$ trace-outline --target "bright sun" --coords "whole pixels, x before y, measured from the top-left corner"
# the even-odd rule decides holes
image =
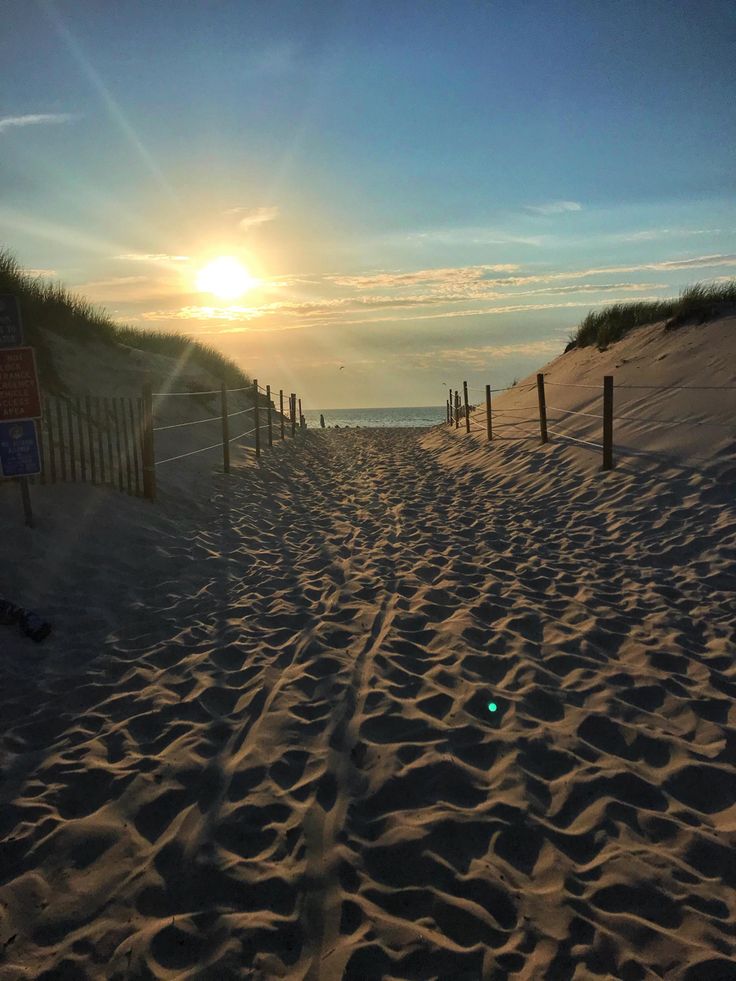
[[[197,289],[201,292],[207,292],[213,294],[221,299],[234,299],[240,296],[259,283],[237,259],[229,256],[221,256],[205,265],[197,275],[196,282]]]

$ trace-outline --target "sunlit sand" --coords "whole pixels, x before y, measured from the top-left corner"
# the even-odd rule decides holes
[[[3,547],[15,565],[2,587],[52,619],[55,632],[40,645],[0,627],[0,715],[3,719],[0,920],[0,979],[53,977],[166,978],[498,978],[588,977],[704,979],[730,942],[736,875],[730,844],[736,819],[733,634],[734,462],[732,431],[662,430],[647,457],[624,456],[645,437],[621,424],[615,470],[602,476],[596,452],[558,438],[541,448],[536,434],[486,443],[481,410],[470,437],[455,428],[310,431],[255,460],[241,452],[229,477],[191,461],[162,475],[157,505],[90,487],[33,488],[41,523],[33,533],[18,523],[7,487],[1,487]],[[614,372],[622,403],[625,383],[733,385],[733,321],[667,334],[646,327],[604,354],[585,348],[547,366],[549,388]],[[732,420],[728,393],[680,391],[659,415]],[[493,402],[498,412],[522,406],[529,378]],[[587,391],[560,388],[563,409],[583,406]]]

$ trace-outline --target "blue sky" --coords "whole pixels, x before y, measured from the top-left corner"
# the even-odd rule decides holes
[[[442,381],[503,384],[549,360],[588,309],[615,300],[672,295],[689,283],[733,275],[736,258],[734,179],[736,6],[723,2],[385,2],[132,2],[22,2],[5,4],[0,42],[0,240],[28,267],[59,278],[122,320],[144,328],[183,330],[219,347],[264,381],[300,391],[315,406],[429,404],[443,398]],[[260,285],[232,303],[196,291],[195,278],[202,265],[218,255],[234,255],[259,278]]]

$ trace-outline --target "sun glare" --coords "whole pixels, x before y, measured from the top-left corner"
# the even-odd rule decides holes
[[[221,256],[205,265],[197,275],[196,282],[197,289],[201,292],[211,293],[221,299],[234,299],[239,297],[259,283],[238,260],[229,256]]]

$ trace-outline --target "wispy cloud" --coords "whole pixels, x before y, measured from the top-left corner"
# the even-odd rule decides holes
[[[225,210],[224,214],[239,217],[238,225],[241,230],[247,230],[253,227],[275,220],[279,214],[279,210],[277,206],[262,206],[255,209],[244,207],[236,207]]]
[[[369,325],[386,322],[401,323],[427,320],[496,315],[554,309],[587,308],[591,306],[624,301],[621,297],[603,299],[542,303],[524,303],[468,309],[447,309],[437,313],[410,312],[409,316],[393,316],[376,317],[369,314],[387,309],[404,310],[431,306],[433,301],[420,298],[406,298],[402,300],[376,297],[358,301],[349,298],[296,303],[275,303],[260,307],[229,306],[225,307],[186,306],[178,309],[151,310],[141,314],[141,319],[149,322],[182,320],[212,323],[225,322],[250,325],[260,320],[265,325],[257,329],[288,329],[289,325],[296,327],[308,324],[318,326]],[[647,294],[633,299],[651,300],[659,298]],[[222,328],[224,333],[238,328]]]
[[[23,270],[28,276],[43,278],[49,278],[58,276],[58,271],[54,269],[40,268],[27,268]]]
[[[82,290],[87,290],[124,287],[150,282],[149,277],[145,276],[125,276],[121,277],[114,277],[93,281],[84,282],[75,286],[75,289]]]
[[[12,116],[0,117],[0,134],[10,129],[42,125],[55,125],[67,123],[75,121],[80,118],[78,114],[66,113],[46,113],[42,114],[28,114],[16,116]]]
[[[349,320],[340,318],[339,326],[364,324],[368,325],[385,322],[396,323],[411,323],[418,321],[441,319],[447,320],[457,318],[501,315],[511,313],[527,313],[536,311],[558,309],[590,308],[591,306],[611,304],[621,302],[659,300],[661,297],[650,295],[629,297],[616,297],[597,300],[573,301],[558,303],[519,304],[461,310],[444,311],[440,313],[418,314],[413,314],[407,317],[382,317]]]
[[[673,289],[668,282],[643,281],[645,277],[625,275],[645,271],[666,274],[711,267],[714,271],[736,265],[736,256],[719,254],[636,264],[557,271],[523,272],[514,264],[502,264],[403,271],[381,271],[364,275],[332,275],[308,281],[307,295],[281,294],[272,300],[239,305],[203,306],[172,288],[157,294],[161,298],[167,294],[178,306],[157,306],[141,314],[144,321],[198,321],[224,331],[278,329],[309,324],[320,327],[393,322],[399,324],[429,320],[492,316],[550,310],[590,308],[603,304],[661,298],[661,291]]]
[[[188,261],[190,257],[185,255],[178,255],[163,253],[127,253],[113,257],[120,260],[142,262],[160,263],[175,262],[184,262]]]
[[[542,215],[549,215],[560,214],[570,212],[577,212],[582,210],[582,205],[577,201],[559,200],[537,205],[526,205],[525,208],[530,212]]]
[[[508,273],[517,271],[520,267],[515,264],[498,264],[496,265],[486,265],[429,269],[407,272],[399,272],[383,271],[372,274],[352,276],[334,276],[326,278],[338,285],[361,289],[372,288],[395,288],[425,284],[459,285],[485,280],[490,272],[501,272]]]
[[[631,242],[652,241],[663,238],[674,238],[705,235],[714,235],[721,234],[722,229],[698,229],[676,228],[659,228],[657,229],[647,229],[634,232],[617,233],[608,237],[612,240],[623,242]]]
[[[482,246],[501,245],[505,246],[518,245],[537,248],[543,246],[547,239],[542,235],[523,235],[501,229],[478,226],[469,226],[456,228],[442,228],[411,232],[400,236],[392,235],[385,240],[390,244],[410,242],[415,245],[473,245]]]
[[[459,364],[472,368],[483,369],[492,361],[517,357],[543,357],[560,353],[562,343],[558,337],[508,344],[490,344],[478,346],[452,347],[433,351],[425,356],[421,354],[414,362],[415,366],[421,368],[436,367],[438,360],[447,365]]]
[[[213,321],[217,320],[232,321],[249,320],[263,315],[264,311],[254,308],[238,306],[218,307],[193,305],[174,309],[153,310],[142,313],[141,318],[147,321],[192,320]]]

